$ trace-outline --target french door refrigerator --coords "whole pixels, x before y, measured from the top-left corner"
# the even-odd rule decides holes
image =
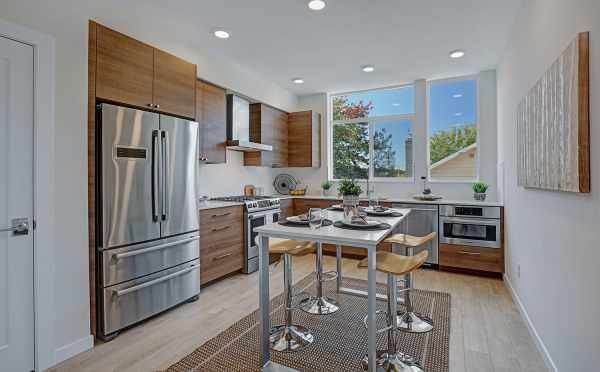
[[[196,298],[200,291],[199,227],[195,188],[198,123],[160,114],[102,103],[97,106],[98,118],[96,152],[97,165],[96,196],[100,207],[96,212],[97,244],[97,261],[100,267],[97,271],[98,337],[111,340],[122,329],[188,300]]]

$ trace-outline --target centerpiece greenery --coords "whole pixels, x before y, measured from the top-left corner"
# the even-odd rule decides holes
[[[358,183],[353,180],[350,180],[346,179],[339,182],[338,191],[340,195],[345,196],[357,196],[357,197],[362,193],[362,189]]]

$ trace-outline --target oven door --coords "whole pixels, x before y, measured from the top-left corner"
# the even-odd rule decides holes
[[[449,217],[440,217],[440,243],[464,245],[492,248],[500,248],[500,220],[492,219],[477,219]]]
[[[246,250],[246,265],[245,272],[254,272],[258,267],[258,246],[256,240],[258,233],[255,232],[255,229],[261,226],[276,222],[278,221],[281,213],[279,209],[275,210],[271,210],[258,212],[249,214],[247,219]]]

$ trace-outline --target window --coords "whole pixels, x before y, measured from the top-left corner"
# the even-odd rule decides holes
[[[429,179],[436,180],[470,181],[477,179],[477,158],[478,154],[477,133],[477,83],[475,79],[454,79],[450,80],[434,81],[429,83],[428,106],[429,110],[428,121],[429,169]]]
[[[414,86],[405,86],[396,88],[382,89],[331,96],[332,126],[332,167],[332,179],[343,179],[347,178],[360,179],[389,180],[412,177],[413,165],[412,129],[415,111]]]

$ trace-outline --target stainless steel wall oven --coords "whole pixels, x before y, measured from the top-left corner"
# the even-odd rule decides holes
[[[440,208],[440,243],[476,246],[491,248],[501,248],[501,216],[500,207],[474,206],[464,206],[442,205]]]

